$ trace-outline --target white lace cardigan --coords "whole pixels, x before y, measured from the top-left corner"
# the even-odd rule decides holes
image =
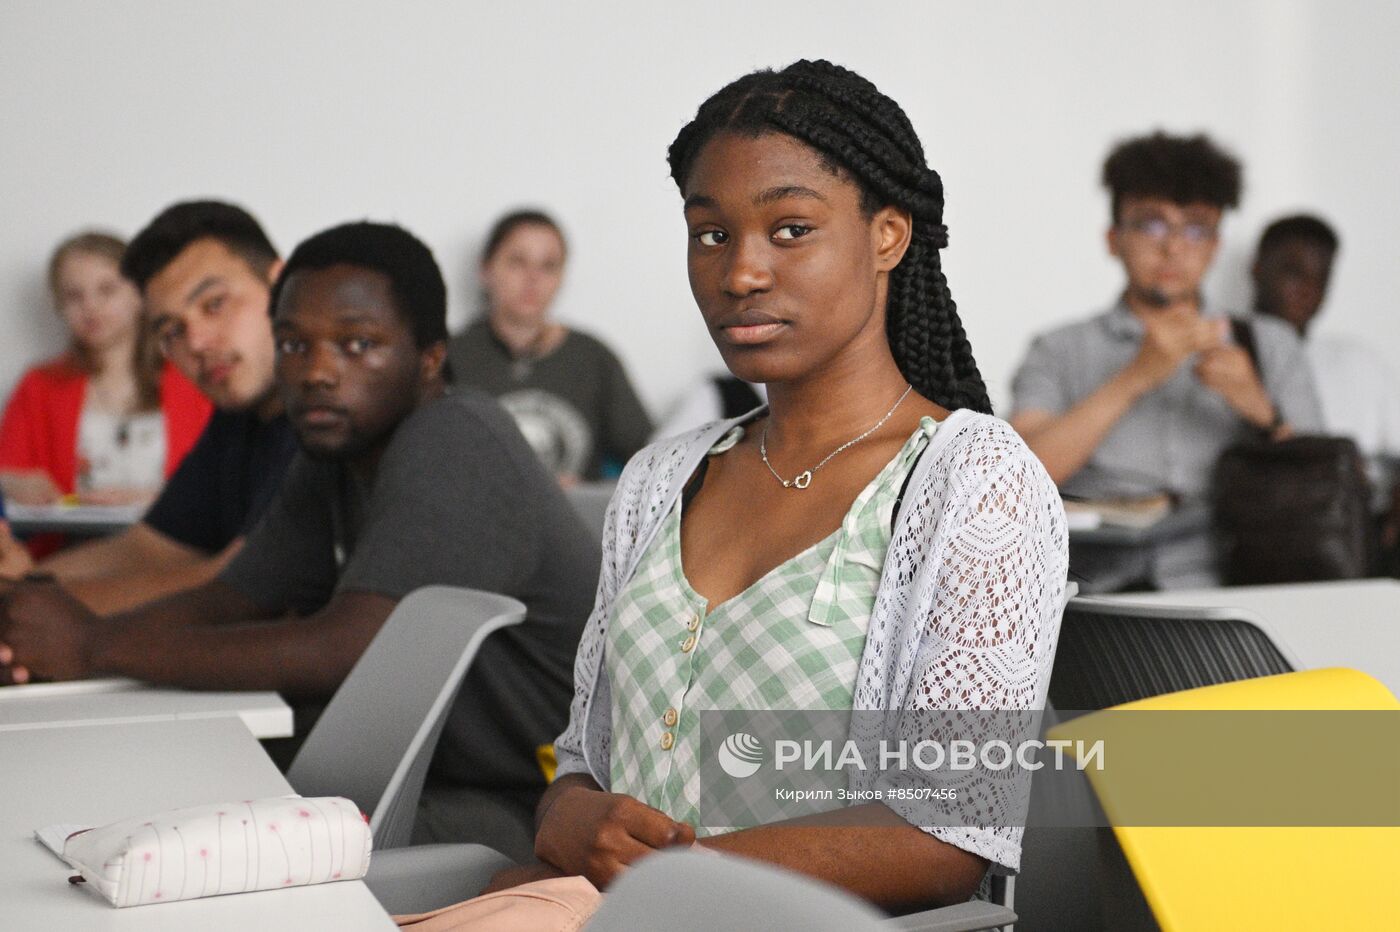
[[[1067,579],[1067,530],[1061,498],[1043,467],[1007,422],[961,409],[940,423],[914,470],[901,504],[877,591],[855,685],[853,709],[883,712],[881,737],[898,738],[902,713],[918,710],[1030,710],[1044,707]],[[555,744],[559,775],[586,771],[605,791],[610,785],[612,696],[603,655],[614,603],[696,467],[714,442],[746,415],[651,444],[630,459],[606,513],[602,567],[595,605],[581,639],[575,665],[575,691],[569,724]],[[985,782],[963,789],[988,817],[986,827],[923,827],[940,839],[985,857],[1004,872],[1018,869],[1024,795]],[[918,782],[904,773],[869,771],[852,777],[852,789],[866,789]],[[885,802],[914,825],[920,803]]]

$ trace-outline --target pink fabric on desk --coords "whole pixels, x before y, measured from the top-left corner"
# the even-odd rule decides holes
[[[416,932],[578,932],[601,903],[601,893],[582,875],[536,881],[478,897],[428,913],[394,917],[400,927]]]

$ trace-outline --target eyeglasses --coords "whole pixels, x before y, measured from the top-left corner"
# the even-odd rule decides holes
[[[1150,216],[1124,221],[1120,227],[1155,244],[1163,244],[1173,235],[1178,235],[1187,245],[1198,246],[1215,241],[1218,231],[1217,226],[1211,223],[1192,221],[1180,224],[1174,224],[1161,217]]]

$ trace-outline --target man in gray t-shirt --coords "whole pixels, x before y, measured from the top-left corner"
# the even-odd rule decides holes
[[[1320,428],[1320,407],[1297,339],[1283,326],[1256,320],[1253,328],[1260,359],[1259,370],[1232,337],[1228,318],[1203,308],[1199,286],[1216,253],[1222,211],[1238,203],[1241,167],[1203,136],[1184,138],[1159,133],[1120,144],[1104,164],[1104,180],[1112,195],[1112,225],[1108,234],[1109,252],[1123,264],[1127,284],[1119,302],[1105,313],[1036,338],[1014,380],[1012,422],[1065,494],[1091,498],[1130,498],[1166,493],[1181,501],[1206,499],[1216,458],[1231,444],[1254,433],[1277,438]],[[1159,587],[1207,586],[1217,582],[1217,558],[1208,528],[1204,528],[1145,547],[1085,546],[1071,541],[1071,571],[1090,590],[1141,584]]]
[[[527,605],[527,620],[486,640],[468,672],[434,759],[425,805],[435,813],[427,840],[484,840],[517,856],[529,854],[528,841],[497,826],[486,836],[464,822],[493,825],[503,814],[482,812],[484,806],[514,812],[516,824],[531,825],[533,803],[545,785],[535,749],[550,744],[566,723],[575,650],[593,601],[600,559],[599,547],[504,410],[486,394],[465,387],[426,398],[391,430],[370,474],[346,457],[302,452],[293,463],[276,500],[219,580],[256,604],[258,617],[312,614],[342,593],[373,594],[395,602],[422,586],[443,583],[511,595]],[[452,818],[439,812],[442,798],[473,799],[470,818]],[[273,327],[285,355],[298,335],[279,316]]]
[[[545,786],[535,751],[563,730],[571,697],[573,655],[594,598],[600,550],[507,415],[492,400],[474,391],[446,393],[441,373],[446,354],[445,285],[428,248],[398,227],[359,222],[324,231],[295,249],[272,293],[278,381],[301,448],[277,497],[217,580],[102,622],[54,585],[25,585],[12,592],[0,624],[0,645],[13,654],[3,660],[40,676],[63,679],[116,674],[192,688],[277,690],[292,699],[324,700],[332,694],[404,595],[428,583],[468,586],[514,596],[528,608],[525,624],[493,634],[475,659],[441,739],[424,805],[446,798],[449,812],[422,823],[430,840],[479,841],[519,856],[530,854],[533,803]]]
[[[485,837],[460,824],[471,818],[501,818],[480,813],[483,800],[516,814],[516,822],[525,826],[544,782],[535,749],[550,742],[566,725],[575,650],[594,597],[600,549],[504,411],[489,397],[473,389],[456,389],[420,406],[398,426],[380,459],[372,486],[367,487],[345,463],[297,456],[275,501],[220,580],[258,605],[257,617],[313,613],[339,593],[373,593],[395,601],[430,583],[463,586],[510,595],[527,605],[527,622],[489,637],[471,665],[434,757],[425,804],[432,812],[426,840],[485,840],[518,856],[530,852],[516,832]],[[473,799],[471,816],[442,813],[443,799]]]

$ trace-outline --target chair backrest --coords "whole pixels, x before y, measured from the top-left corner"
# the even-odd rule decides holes
[[[1047,767],[1037,772],[1032,782],[1028,822],[1023,834],[1020,871],[1015,879],[1015,932],[1058,932],[1072,928],[1076,932],[1107,932],[1118,929],[1153,928],[1150,914],[1110,828],[1103,827],[1103,814],[1083,771]],[[1048,732],[1058,725],[1061,719],[1052,704],[1048,704],[1042,726]]]
[[[381,905],[392,915],[414,914],[434,911],[478,896],[497,872],[517,865],[510,858],[486,846],[466,843],[416,845],[374,851],[364,881]]]
[[[676,850],[649,856],[624,873],[609,889],[603,903],[587,925],[588,932],[632,932],[637,929],[664,928],[673,932],[707,932],[714,929],[827,930],[834,932],[880,931],[884,917],[869,905],[840,890],[785,870],[753,860]]]
[[[616,488],[616,482],[595,482],[593,483],[581,483],[566,490],[566,497],[592,533],[595,540],[601,540],[602,536],[606,511]]]
[[[1159,926],[1168,932],[1206,928],[1312,929],[1393,927],[1400,910],[1400,889],[1395,882],[1395,866],[1400,863],[1400,827],[1393,824],[1365,826],[1114,826],[1113,831]],[[1319,669],[1234,682],[1146,699],[1126,706],[1131,710],[1311,711],[1366,710],[1400,711],[1400,702],[1378,681],[1353,669]],[[1150,787],[1127,785],[1118,770],[1087,770],[1089,781],[1110,815],[1123,795],[1176,785],[1172,773],[1155,774]],[[1069,721],[1054,730],[1055,737],[1072,739],[1078,734],[1099,734],[1095,720],[1111,711]],[[1293,769],[1297,764],[1282,754],[1268,766]],[[1258,792],[1250,787],[1220,787],[1235,794]],[[1317,784],[1318,793],[1328,792],[1326,780]],[[1184,770],[1194,766],[1184,754]],[[1379,799],[1377,805],[1393,804],[1393,800]]]
[[[323,712],[286,774],[289,782],[302,796],[339,795],[351,799],[368,813],[376,849],[407,845],[431,756],[468,667],[483,640],[495,630],[523,621],[526,608],[514,598],[468,589],[432,585],[415,591],[400,601]]]
[[[1247,611],[1229,608],[1170,606],[1086,597],[1071,599],[1065,609],[1050,686],[1049,699],[1060,711],[1091,711],[1163,694],[1249,678],[1291,672],[1292,666]]]
[[[988,904],[1005,909],[1005,918],[988,926],[1010,928],[1017,915],[1017,878],[1000,874],[991,874],[988,878]],[[941,928],[948,915],[945,910],[927,910],[898,917],[896,921],[904,929]],[[1037,683],[1035,706],[1043,706],[1047,715],[1054,714],[1047,697],[1049,684],[1043,680]],[[1061,608],[1061,620],[1065,608],[1077,595],[1079,587],[1075,581],[1066,581]],[[1058,632],[1052,640],[1050,661],[1052,670],[1056,660],[1060,636]],[[1058,867],[1063,861],[1053,855],[1045,861]],[[1040,841],[1039,837],[1033,835],[1031,839],[1033,843]],[[1037,862],[1032,869],[1040,869],[1041,863]],[[1033,793],[1031,798],[1033,805],[1037,795]],[[1037,784],[1032,780],[1032,790]]]

